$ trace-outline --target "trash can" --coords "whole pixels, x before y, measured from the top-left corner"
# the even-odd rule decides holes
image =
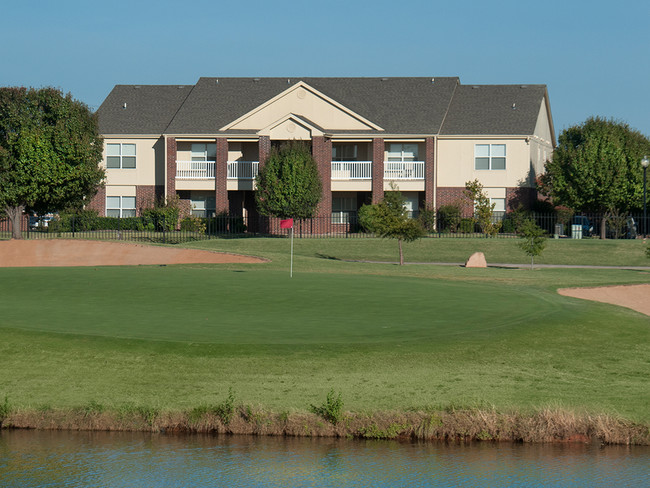
[[[572,234],[571,232],[571,237],[574,239],[582,239],[583,235],[583,229],[582,225],[578,224],[572,224],[571,228]]]
[[[554,238],[558,240],[559,236],[564,235],[564,224],[558,223],[556,225],[555,223]]]

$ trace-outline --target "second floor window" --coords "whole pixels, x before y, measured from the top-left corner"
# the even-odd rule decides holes
[[[506,144],[475,144],[475,170],[506,170]]]
[[[332,147],[332,161],[357,161],[358,157],[358,148],[357,144],[334,144]]]
[[[394,143],[389,145],[388,158],[388,162],[410,162],[418,160],[418,144],[408,144]]]
[[[193,143],[191,146],[191,161],[216,161],[216,144],[198,143]]]
[[[134,144],[110,143],[106,145],[106,167],[110,169],[122,168],[131,169],[136,168],[136,145]]]

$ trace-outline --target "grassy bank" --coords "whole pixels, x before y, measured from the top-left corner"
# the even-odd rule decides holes
[[[175,412],[124,406],[116,410],[105,410],[100,404],[92,403],[75,409],[15,411],[5,422],[5,428],[21,428],[53,430],[150,431],[157,432],[200,433],[310,437],[339,437],[373,439],[402,439],[464,442],[473,441],[548,442],[563,442],[638,445],[650,445],[650,430],[647,425],[637,424],[607,415],[578,415],[573,412],[547,409],[524,415],[516,412],[500,413],[493,410],[468,409],[440,411],[415,411],[359,413],[345,412],[335,424],[310,412],[274,412],[239,404],[225,421],[222,417],[224,412],[217,407],[200,406],[189,411]]]
[[[264,256],[274,261],[264,264],[24,269],[0,269],[0,334],[0,400],[7,394],[13,425],[21,425],[16,414],[24,415],[26,425],[54,416],[49,425],[85,425],[80,418],[117,420],[130,411],[141,419],[155,412],[155,428],[174,428],[174,423],[192,430],[191,412],[202,406],[220,404],[232,387],[238,402],[270,417],[269,424],[283,431],[272,419],[274,415],[301,418],[332,389],[340,392],[352,419],[394,411],[424,415],[397,434],[411,435],[431,412],[482,412],[499,418],[535,419],[541,411],[571,412],[574,419],[602,419],[581,430],[591,432],[604,417],[626,425],[650,425],[650,393],[647,388],[647,371],[650,360],[650,319],[631,310],[556,295],[555,288],[650,282],[647,271],[576,269],[469,269],[429,265],[405,266],[348,262],[366,246],[365,259],[381,261],[382,254],[396,251],[396,243],[381,241],[303,240],[295,244],[294,278],[288,278],[288,243],[287,239],[207,241],[196,246]],[[359,435],[356,427],[344,435]],[[603,256],[616,253],[598,248]]]

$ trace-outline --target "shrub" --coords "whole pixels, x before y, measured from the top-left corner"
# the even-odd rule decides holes
[[[205,234],[206,230],[206,219],[200,217],[190,216],[192,217],[187,217],[182,220],[179,228],[183,231],[195,232],[201,234]]]
[[[214,406],[213,413],[221,420],[224,425],[228,425],[232,419],[235,411],[235,396],[231,387],[229,390],[228,397],[222,402]]]
[[[419,210],[418,220],[419,220],[421,224],[423,229],[428,232],[434,232],[436,224],[436,214],[435,210],[431,207],[426,207]]]
[[[452,205],[444,205],[439,208],[437,214],[438,230],[442,232],[444,231],[453,232],[453,233],[457,232],[461,223],[461,211],[459,205],[454,204]]]
[[[310,405],[310,411],[321,417],[327,421],[335,425],[343,419],[343,404],[340,391],[336,398],[333,388],[327,395],[325,403],[320,406]]]
[[[141,214],[147,223],[152,223],[155,231],[171,231],[175,229],[180,215],[179,201],[178,197],[165,200],[164,198],[160,198],[155,201],[153,207],[141,209]]]

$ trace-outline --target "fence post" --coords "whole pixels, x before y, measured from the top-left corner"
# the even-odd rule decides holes
[[[162,219],[163,223],[162,227],[163,237],[163,244],[167,243],[166,242],[166,233],[165,216],[163,212]]]
[[[76,219],[74,215],[72,215],[72,220],[71,224],[72,226],[72,237],[74,240],[75,236],[75,221]]]

